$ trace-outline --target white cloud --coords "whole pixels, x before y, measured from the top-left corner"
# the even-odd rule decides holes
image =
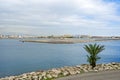
[[[16,30],[18,29],[22,32],[26,33],[28,32],[29,34],[29,30],[27,29],[24,30],[25,25],[26,26],[30,28],[33,27],[42,27],[43,32],[39,28],[40,32],[44,33],[45,30],[43,28],[48,29],[48,33],[50,28],[51,32],[50,30],[51,34],[58,30],[56,29],[61,29],[60,31],[61,31],[64,29],[71,29],[80,31],[78,29],[79,26],[79,29],[84,29],[91,28],[90,31],[91,32],[96,29],[108,29],[109,27],[113,27],[114,31],[116,27],[114,25],[114,27],[112,26],[116,23],[118,23],[116,26],[118,27],[120,24],[120,17],[118,14],[120,11],[118,11],[118,8],[120,8],[120,6],[114,2],[105,2],[102,0],[0,0],[0,25],[4,27],[4,31],[5,33],[5,30],[10,32],[13,30],[7,28],[14,28],[12,27],[13,25]],[[65,30],[62,32],[67,32],[67,30]],[[23,27],[21,30],[18,28]],[[56,27],[54,29],[51,27]],[[6,25],[9,27],[5,27]],[[71,33],[72,35],[72,31],[70,31]],[[73,33],[75,32],[77,31],[73,31]],[[62,27],[62,30],[61,28],[59,27]],[[37,28],[36,31],[38,31]],[[24,31],[27,30],[26,32]],[[53,31],[51,30],[53,29]],[[34,30],[35,32],[35,29]]]

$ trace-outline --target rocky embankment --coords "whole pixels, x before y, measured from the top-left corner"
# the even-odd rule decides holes
[[[56,78],[61,77],[72,75],[78,74],[86,72],[97,72],[101,71],[114,70],[120,70],[120,63],[116,63],[112,62],[113,63],[103,64],[99,64],[93,69],[91,69],[91,66],[87,64],[79,65],[72,67],[68,67],[56,68],[49,70],[45,71],[41,71],[26,73],[16,76],[13,76],[2,78],[0,80],[51,80]]]

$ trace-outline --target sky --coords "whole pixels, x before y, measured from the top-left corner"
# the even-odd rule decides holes
[[[65,34],[78,35],[96,35],[115,36],[120,36],[120,0],[0,0],[0,34],[19,34],[38,35],[61,35]]]

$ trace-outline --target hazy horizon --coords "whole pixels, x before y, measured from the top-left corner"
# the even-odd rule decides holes
[[[0,34],[18,34],[37,35],[62,35],[66,34],[75,35],[89,35],[108,36],[120,36],[120,0],[0,0]]]

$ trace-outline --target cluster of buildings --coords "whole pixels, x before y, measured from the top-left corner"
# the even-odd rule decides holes
[[[18,35],[4,35],[0,34],[0,38],[22,38],[22,36]]]
[[[6,38],[15,39],[28,38],[32,38],[33,36],[20,35],[6,35],[0,34],[0,38],[5,39],[3,38],[8,39]]]
[[[0,34],[0,38],[3,38],[1,39],[6,38],[16,39],[27,38],[78,38],[91,39],[120,39],[120,36],[97,36],[83,35],[68,35],[68,34],[56,36],[57,35],[43,36],[37,36],[23,35],[6,35]]]

